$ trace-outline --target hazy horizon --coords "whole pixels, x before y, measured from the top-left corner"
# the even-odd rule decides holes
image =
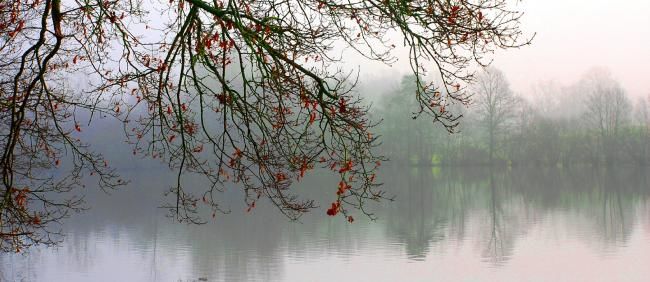
[[[565,86],[575,83],[593,67],[608,69],[632,98],[650,95],[650,80],[646,79],[644,71],[650,63],[650,27],[650,1],[631,0],[617,1],[615,6],[611,1],[589,1],[585,0],[569,1],[551,0],[549,1],[522,1],[513,5],[514,9],[524,12],[521,23],[521,29],[528,36],[534,36],[532,44],[518,49],[500,50],[491,57],[493,66],[503,71],[509,81],[514,92],[526,96],[530,95],[535,84],[544,81],[554,81]],[[407,52],[397,54],[399,60],[391,66],[369,61],[349,52],[354,58],[346,57],[346,62],[356,68],[360,66],[360,81],[379,81],[390,84],[399,83],[400,77],[411,73]]]

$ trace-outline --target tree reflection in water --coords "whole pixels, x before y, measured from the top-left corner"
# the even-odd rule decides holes
[[[563,251],[562,236],[569,238],[569,242],[583,242],[596,257],[603,254],[623,256],[624,260],[634,261],[621,248],[630,244],[637,226],[643,225],[639,230],[649,238],[650,212],[647,200],[650,196],[646,170],[593,168],[499,169],[478,168],[449,170],[429,167],[397,168],[386,167],[382,178],[386,180],[385,189],[396,196],[396,201],[376,208],[379,219],[376,223],[359,217],[354,224],[343,224],[322,214],[312,214],[300,223],[290,222],[276,213],[266,212],[272,207],[261,205],[251,213],[244,212],[244,207],[231,206],[232,214],[216,218],[215,223],[202,226],[173,225],[160,215],[165,212],[146,207],[155,206],[155,199],[146,196],[150,187],[164,184],[168,179],[163,175],[144,176],[139,188],[108,196],[90,195],[94,209],[68,223],[71,230],[62,248],[33,251],[27,255],[5,255],[0,258],[0,280],[52,281],[81,281],[89,277],[106,277],[112,280],[193,280],[204,277],[214,280],[280,280],[298,273],[315,275],[317,279],[328,277],[335,272],[320,270],[349,268],[362,277],[380,277],[382,269],[400,268],[402,263],[422,261],[427,264],[453,257],[469,262],[478,261],[482,267],[502,269],[520,260],[521,244],[550,248],[546,243],[537,241],[540,235],[559,241],[552,251]],[[332,180],[316,176],[304,181],[302,188],[321,203],[329,202]],[[226,192],[225,196],[235,199],[240,195]]]

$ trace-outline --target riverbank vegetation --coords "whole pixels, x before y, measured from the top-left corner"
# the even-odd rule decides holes
[[[605,69],[595,68],[584,74],[580,80],[566,86],[550,81],[536,83],[529,95],[523,95],[512,91],[504,74],[496,68],[489,68],[479,76],[473,87],[472,104],[453,109],[462,113],[463,118],[455,133],[450,135],[444,128],[434,126],[426,119],[415,118],[418,106],[405,97],[415,88],[413,76],[405,76],[397,89],[383,95],[374,114],[384,119],[378,130],[382,133],[382,147],[386,155],[395,162],[417,165],[452,166],[473,165],[526,166],[624,165],[647,165],[650,161],[650,113],[648,97],[631,97],[620,83]]]

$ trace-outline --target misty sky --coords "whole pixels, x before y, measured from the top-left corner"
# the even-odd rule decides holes
[[[650,95],[650,78],[648,77],[650,65],[650,0],[622,0],[618,1],[598,0],[526,0],[518,4],[526,14],[522,22],[522,27],[525,31],[537,33],[532,45],[519,50],[509,50],[496,55],[494,64],[505,72],[511,82],[514,89],[519,92],[529,92],[531,82],[538,80],[555,79],[562,83],[567,84],[577,80],[585,71],[594,66],[607,67],[622,84],[631,96]]]
[[[515,4],[517,10],[525,12],[521,27],[524,32],[530,35],[536,34],[532,45],[521,48],[501,51],[492,56],[494,66],[504,71],[515,91],[524,95],[529,95],[533,84],[545,80],[555,80],[560,83],[566,85],[576,82],[585,72],[594,67],[607,67],[616,79],[618,79],[631,97],[650,95],[650,77],[648,77],[650,65],[650,0],[525,0]],[[396,54],[401,60],[391,68],[367,62],[361,62],[349,57],[345,58],[349,63],[361,65],[362,77],[387,82],[385,78],[397,78],[401,74],[409,74],[408,54]]]

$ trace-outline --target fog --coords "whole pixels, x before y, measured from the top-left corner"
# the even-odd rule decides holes
[[[516,4],[525,15],[522,19],[521,28],[527,34],[534,37],[532,45],[517,49],[498,51],[494,54],[492,64],[503,70],[510,81],[514,91],[525,96],[533,96],[532,86],[541,81],[556,81],[561,84],[568,85],[578,80],[586,72],[595,67],[601,67],[609,69],[614,77],[618,79],[632,98],[650,94],[650,82],[647,78],[647,68],[650,63],[650,29],[650,18],[647,13],[650,9],[650,2],[642,0],[626,0],[613,2],[605,0],[575,0],[569,1],[551,0],[549,1],[521,1]],[[386,80],[398,80],[399,76],[409,74],[408,55],[403,51],[400,61],[390,66],[369,62],[352,54],[345,59],[351,67],[360,67],[362,76],[361,82],[370,80],[373,84],[380,81],[392,84]]]
[[[650,259],[650,120],[650,1],[528,0],[515,2],[515,9],[525,13],[520,26],[533,45],[491,53],[488,67],[473,66],[475,80],[461,88],[472,98],[468,104],[452,103],[446,110],[462,116],[452,132],[427,116],[418,114],[423,109],[414,96],[416,86],[405,46],[398,46],[390,65],[367,60],[353,50],[341,51],[343,73],[358,74],[358,84],[354,91],[370,108],[368,114],[377,125],[369,129],[379,140],[374,152],[386,158],[376,175],[389,201],[366,201],[363,212],[353,210],[354,220],[326,214],[327,207],[335,200],[336,184],[346,180],[340,171],[317,167],[290,187],[300,198],[315,200],[315,208],[294,222],[287,218],[264,196],[252,211],[241,185],[229,182],[218,195],[224,213],[206,213],[206,225],[179,224],[160,206],[178,200],[173,193],[164,193],[176,184],[178,173],[165,160],[157,159],[128,143],[126,124],[109,115],[95,116],[92,126],[86,126],[90,112],[80,109],[74,119],[85,126],[74,135],[91,145],[129,183],[112,191],[100,191],[91,176],[82,176],[83,189],[79,192],[90,209],[55,222],[65,236],[57,247],[40,247],[18,254],[0,254],[0,281],[457,281],[592,281],[645,281],[650,275],[647,263]],[[181,174],[188,191],[202,191],[211,184],[193,172]],[[207,125],[216,132],[224,132],[217,113],[206,113]],[[440,83],[432,65],[423,80]],[[70,82],[81,89],[91,78]],[[135,108],[131,116],[146,114],[147,108]],[[219,88],[218,82],[206,81],[206,88]],[[242,82],[236,73],[231,76],[233,82]]]
[[[634,97],[650,94],[650,81],[646,80],[647,67],[650,62],[650,43],[647,39],[650,35],[650,17],[646,14],[650,9],[650,2],[641,0],[628,0],[612,2],[603,0],[591,1],[580,0],[572,1],[550,0],[552,1],[522,1],[521,4],[526,15],[521,23],[524,29],[536,33],[534,44],[526,48],[497,54],[494,61],[511,79],[515,92],[528,93],[531,82],[538,80],[557,80],[561,83],[567,84],[578,79],[585,72],[594,66],[609,68],[615,78],[621,81],[627,91]]]
[[[533,277],[532,281],[544,281],[552,272],[555,281],[643,281],[649,275],[647,265],[650,235],[648,173],[647,169],[539,168],[457,168],[392,167],[382,170],[381,178],[386,180],[386,189],[398,197],[394,202],[375,207],[380,219],[374,222],[360,216],[352,225],[318,213],[309,214],[300,222],[290,222],[264,202],[252,213],[245,212],[243,205],[236,207],[237,190],[228,190],[226,197],[231,197],[232,214],[219,216],[209,224],[200,226],[178,224],[163,218],[164,212],[156,208],[155,191],[174,177],[155,171],[124,172],[125,176],[135,179],[132,186],[110,196],[99,194],[87,195],[93,209],[69,222],[66,242],[58,248],[33,250],[26,255],[15,254],[0,256],[0,280],[7,281],[135,281],[234,281],[328,281],[336,279],[348,281],[393,281],[405,279],[518,281],[523,277]],[[327,200],[329,183],[335,179],[316,173],[295,187],[320,200]]]

